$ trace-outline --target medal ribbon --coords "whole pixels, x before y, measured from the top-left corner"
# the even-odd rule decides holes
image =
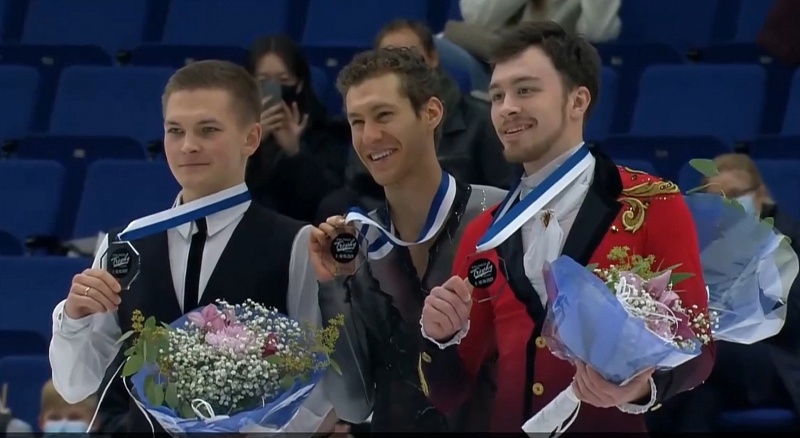
[[[394,226],[390,224],[390,230],[385,229],[382,225],[372,219],[358,207],[351,208],[345,216],[345,223],[353,222],[362,225],[361,230],[363,236],[371,229],[377,230],[379,234],[376,239],[369,244],[368,254],[370,259],[379,259],[386,255],[395,246],[407,247],[427,242],[435,236],[445,224],[455,199],[457,189],[454,177],[443,170],[441,181],[429,209],[425,224],[417,240],[410,242],[404,241],[395,236]]]
[[[245,183],[176,207],[135,220],[128,225],[117,237],[122,241],[140,239],[196,220],[250,201],[251,196]]]
[[[509,191],[506,197],[502,202],[490,227],[480,240],[476,248],[477,252],[487,251],[497,247],[518,230],[538,212],[581,175],[591,165],[592,157],[586,145],[582,146],[540,184],[519,202],[514,204],[521,191],[521,179],[516,184],[513,190]]]

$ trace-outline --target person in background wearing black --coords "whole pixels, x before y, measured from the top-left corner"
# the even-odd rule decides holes
[[[343,121],[331,117],[312,89],[310,68],[299,47],[291,38],[281,35],[264,37],[254,42],[250,52],[250,71],[261,84],[262,94],[271,88],[279,90],[280,96],[264,96],[264,110],[261,117],[263,136],[262,144],[248,162],[246,181],[255,201],[295,219],[309,222],[314,220],[319,203],[327,194],[344,184],[344,173],[350,146],[349,126]]]
[[[715,366],[709,379],[702,385],[671,400],[660,409],[647,414],[648,427],[651,432],[675,433],[692,432],[720,432],[719,415],[721,411],[762,408],[775,408],[790,409],[800,416],[800,318],[800,282],[795,281],[790,291],[787,306],[787,317],[782,331],[771,338],[749,345],[717,342]],[[748,155],[730,153],[717,156],[714,161],[720,173],[702,183],[710,193],[724,193],[726,197],[735,199],[749,212],[762,218],[773,218],[775,229],[790,238],[792,249],[800,254],[800,224],[780,210],[772,199],[756,165]]]
[[[444,107],[444,119],[437,130],[436,151],[440,165],[458,181],[468,184],[484,185],[507,189],[512,174],[511,167],[502,155],[503,148],[490,119],[490,105],[484,101],[461,92],[453,78],[442,68],[432,32],[425,24],[404,19],[398,19],[386,25],[378,34],[374,43],[375,48],[400,47],[415,48],[421,52],[427,64],[436,69],[439,77]],[[322,202],[315,223],[324,222],[328,217],[345,213],[350,207],[358,206],[366,210],[377,208],[385,200],[383,188],[377,184],[355,154],[351,154],[346,173],[347,186],[334,192]]]

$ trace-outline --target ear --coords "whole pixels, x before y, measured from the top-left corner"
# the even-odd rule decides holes
[[[433,131],[438,127],[442,120],[444,116],[444,109],[442,101],[435,97],[431,97],[427,103],[425,109],[423,116],[425,121],[429,127]]]
[[[262,126],[258,123],[253,123],[245,139],[245,144],[242,150],[245,157],[249,157],[253,155],[258,148],[261,142],[262,132]]]
[[[569,108],[570,112],[574,118],[584,118],[587,111],[592,100],[591,92],[584,86],[578,87],[572,92],[573,96],[571,109]]]
[[[434,49],[426,56],[429,58],[429,64],[434,68],[438,68],[440,64],[440,60],[439,56],[438,51]]]

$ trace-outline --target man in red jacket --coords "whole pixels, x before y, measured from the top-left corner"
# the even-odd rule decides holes
[[[608,157],[584,146],[582,130],[598,97],[600,61],[596,50],[581,38],[567,34],[555,22],[528,23],[507,33],[493,54],[494,69],[489,92],[492,103],[492,118],[509,161],[522,163],[525,171],[505,202],[476,218],[465,231],[456,258],[454,276],[426,298],[421,321],[423,336],[428,340],[419,357],[419,371],[424,390],[437,408],[446,413],[455,411],[470,395],[471,382],[482,365],[496,359],[497,379],[490,426],[493,432],[520,432],[522,424],[571,384],[583,405],[568,432],[646,432],[643,413],[659,407],[661,401],[701,384],[713,366],[713,346],[705,346],[698,357],[670,371],[646,372],[623,386],[614,385],[581,362],[574,366],[553,356],[540,335],[546,312],[546,294],[541,267],[563,254],[584,265],[597,263],[599,268],[609,267],[608,255],[614,247],[629,247],[631,255],[653,256],[662,268],[680,263],[680,272],[695,274],[680,284],[682,304],[706,311],[707,299],[693,220],[677,186],[642,172],[615,165]],[[494,283],[474,292],[466,279],[472,260],[489,259],[496,268]]]

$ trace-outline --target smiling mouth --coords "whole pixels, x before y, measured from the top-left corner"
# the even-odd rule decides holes
[[[198,167],[210,165],[207,163],[191,163],[189,164],[183,164],[179,166],[181,167]]]
[[[384,159],[394,154],[397,150],[398,149],[389,149],[383,151],[372,153],[368,155],[371,161],[376,162]]]
[[[503,133],[506,135],[511,135],[519,133],[527,130],[532,128],[534,126],[531,124],[526,124],[504,130]]]

